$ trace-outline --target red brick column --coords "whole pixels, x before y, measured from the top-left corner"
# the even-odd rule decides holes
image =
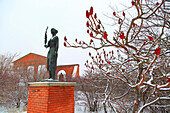
[[[74,82],[34,82],[29,84],[29,92],[27,109],[27,113],[74,113],[74,88],[76,85],[76,83]]]

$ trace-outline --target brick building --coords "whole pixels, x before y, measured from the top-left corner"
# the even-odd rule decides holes
[[[42,67],[46,68],[47,62],[47,57],[33,53],[30,53],[20,58],[13,62],[14,64],[14,70],[16,71],[21,69],[25,70],[32,69],[33,71],[33,76],[37,76],[39,71]],[[61,65],[57,66],[56,72],[56,76],[55,74],[57,80],[62,81],[74,81],[74,79],[79,77],[79,64],[74,64],[70,65]],[[45,73],[48,74],[48,73],[49,72]]]

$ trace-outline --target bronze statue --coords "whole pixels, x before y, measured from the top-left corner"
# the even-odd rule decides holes
[[[55,80],[55,73],[57,64],[58,50],[59,44],[59,40],[58,36],[55,35],[59,32],[55,29],[53,27],[51,30],[52,37],[48,42],[48,44],[47,41],[47,34],[48,26],[46,29],[45,36],[45,45],[44,45],[47,49],[49,46],[49,50],[47,56],[47,69],[49,72],[49,79],[51,79]],[[46,44],[47,43],[47,46]]]

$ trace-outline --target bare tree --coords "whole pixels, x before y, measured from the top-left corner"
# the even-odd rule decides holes
[[[169,1],[163,0],[160,2],[153,0],[132,0],[132,6],[126,8],[121,11],[113,11],[113,15],[107,16],[112,20],[114,31],[110,33],[111,29],[107,30],[105,25],[97,18],[97,14],[93,12],[93,7],[86,11],[86,16],[88,20],[86,24],[88,29],[87,32],[91,38],[89,42],[75,40],[75,44],[71,44],[68,42],[66,37],[64,37],[64,46],[68,47],[81,48],[91,48],[96,50],[96,54],[89,53],[92,63],[86,62],[86,67],[92,71],[96,68],[100,70],[104,76],[117,80],[129,87],[125,89],[121,95],[108,94],[105,90],[105,98],[109,98],[109,101],[113,103],[117,103],[118,107],[111,106],[118,110],[115,112],[130,112],[130,111],[139,113],[143,111],[150,112],[165,112],[169,110],[169,103],[168,103],[170,99],[169,94],[170,90],[169,85],[170,85],[169,64],[169,36],[170,29],[169,12],[165,5]],[[133,12],[133,16],[129,11]],[[116,84],[120,84],[119,82]]]
[[[17,103],[17,107],[21,107],[20,106],[22,103],[26,105],[27,105],[28,94],[29,90],[28,83],[31,82],[38,82],[42,80],[43,79],[47,78],[47,72],[46,67],[40,67],[38,70],[37,76],[34,72],[35,72],[34,69],[30,68],[26,68],[28,69],[24,68],[20,67],[20,68],[13,70],[15,74],[15,75],[19,77],[19,79],[18,83],[19,83],[16,88],[17,90],[17,92],[13,92],[16,94],[14,94],[15,96],[15,100]]]
[[[16,91],[16,87],[18,84],[17,80],[18,81],[19,80],[18,76],[15,76],[13,70],[12,62],[13,60],[17,55],[18,54],[11,55],[13,54],[3,54],[5,55],[0,55],[0,84],[1,88],[0,86],[1,96],[0,94],[1,99],[1,103],[2,105],[6,105],[8,108],[9,104],[9,103],[13,103],[11,102],[13,98],[13,97],[12,93]]]
[[[45,78],[46,78],[47,75],[45,67],[41,67],[39,70],[39,71],[38,75],[34,76],[33,75],[34,70],[30,69],[18,68],[16,71],[13,67],[13,61],[16,56],[19,56],[16,54],[2,54],[4,55],[0,55],[0,92],[0,104],[5,107],[9,108],[10,107],[14,107],[18,108],[23,104],[27,105],[28,93],[28,83],[30,82],[34,82],[39,81]]]
[[[106,87],[107,83],[106,81],[107,81],[105,77],[104,79],[102,75],[97,72],[91,72],[90,70],[86,70],[84,76],[80,78],[76,81],[78,85],[77,86],[77,90],[80,91],[77,97],[78,97],[78,101],[80,101],[82,102],[78,104],[81,105],[83,105],[84,107],[84,105],[89,108],[90,111],[93,112],[98,110],[98,108],[102,108],[100,107],[104,105],[100,104],[103,102],[103,98],[102,97],[104,93],[103,93]]]

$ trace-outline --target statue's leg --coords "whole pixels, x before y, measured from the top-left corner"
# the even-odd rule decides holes
[[[53,61],[53,77],[52,75],[53,79],[54,81],[55,79],[55,74],[57,63],[57,58],[58,54],[54,54]]]
[[[54,51],[53,54],[50,56],[52,56],[51,61],[51,67],[52,79],[55,80],[55,76],[56,66],[56,55]]]
[[[52,79],[55,80],[55,71],[54,69],[52,73],[54,73],[52,75]]]
[[[49,71],[49,79],[53,78],[52,77],[52,71]]]
[[[49,70],[49,58],[47,56],[47,70]]]
[[[55,74],[56,68],[55,61],[53,61],[51,69],[51,76],[54,81],[55,79]]]
[[[48,52],[47,57],[47,69],[49,72],[49,68],[50,64],[49,65],[50,61],[50,52]]]

